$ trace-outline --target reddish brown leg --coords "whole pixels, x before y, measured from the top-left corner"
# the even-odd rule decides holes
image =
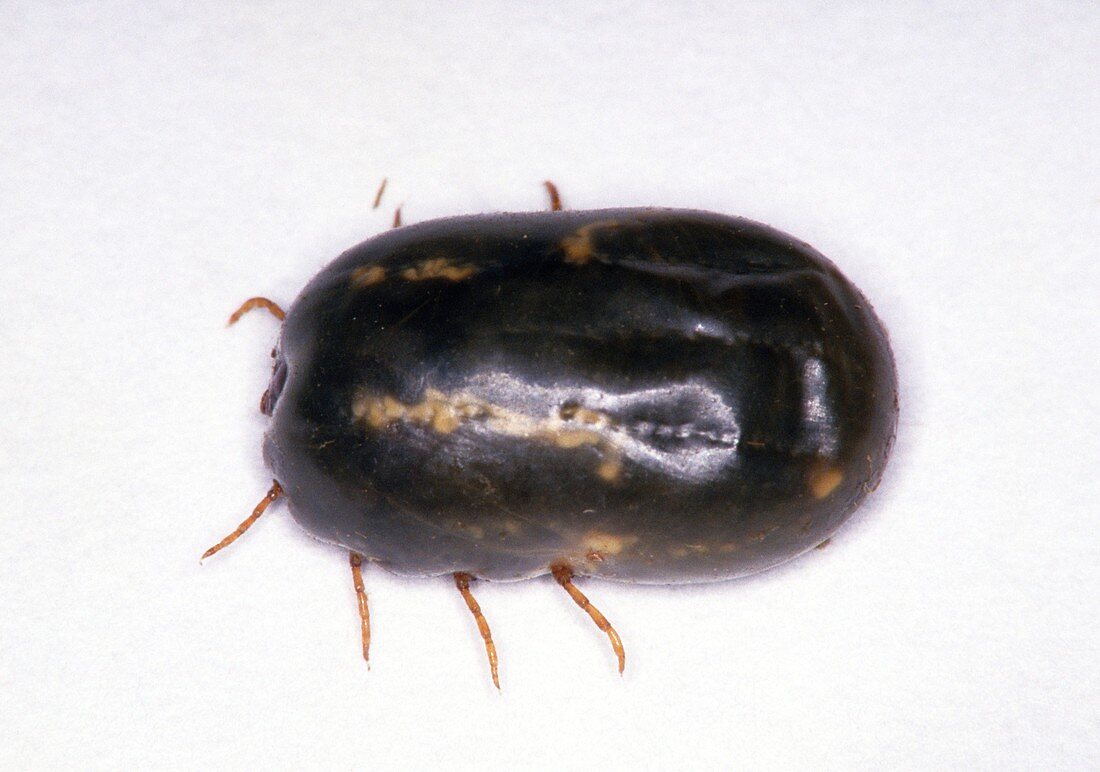
[[[200,562],[213,555],[236,540],[265,512],[269,505],[283,494],[283,489],[277,481],[273,481],[273,485],[262,500],[256,505],[251,515],[242,522],[234,531],[204,553],[200,559]]]
[[[498,657],[489,626],[483,615],[480,607],[469,589],[470,583],[474,578],[469,574],[461,572],[455,572],[454,579],[456,586],[462,595],[470,611],[474,617],[485,646],[491,671],[492,680],[498,691],[500,687],[498,673]]]
[[[401,227],[402,223],[401,211],[403,204],[399,204],[394,213],[392,225],[393,228]]]
[[[362,562],[362,556],[352,551],[349,556],[361,623],[362,653],[369,670],[369,652],[371,635],[368,602],[363,581],[361,568]]]
[[[573,571],[569,566],[562,564],[551,565],[551,571],[554,578],[566,591],[570,596],[591,618],[600,630],[607,634],[618,660],[619,673],[622,674],[625,666],[625,652],[620,637],[601,612],[593,606],[586,596],[572,584]]]
[[[262,297],[254,297],[245,301],[230,317],[228,321],[228,325],[233,325],[245,314],[257,308],[262,308],[267,310],[273,315],[281,321],[285,319],[285,312],[279,305],[269,299]]]
[[[372,209],[377,209],[380,205],[388,180],[389,179],[384,177],[377,191],[373,202]]]
[[[543,183],[546,188],[550,198],[551,207],[551,211],[562,211],[562,206],[559,191],[554,183],[548,180]]]

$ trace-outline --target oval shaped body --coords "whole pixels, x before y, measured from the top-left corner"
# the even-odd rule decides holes
[[[749,574],[782,562],[826,540],[879,482],[893,440],[897,417],[896,373],[886,334],[867,302],[830,262],[801,242],[755,222],[694,211],[633,209],[475,216],[432,221],[389,231],[346,252],[314,278],[287,312],[265,407],[273,416],[264,455],[286,493],[293,515],[308,531],[400,573],[426,575],[460,572],[495,580],[528,578],[564,561],[577,573],[631,581],[670,583],[715,580]]]

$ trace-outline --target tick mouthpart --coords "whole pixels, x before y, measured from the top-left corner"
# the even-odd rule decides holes
[[[260,409],[263,414],[269,416],[273,414],[275,405],[286,383],[288,370],[285,359],[278,355],[273,366],[273,371],[268,388],[261,397]]]

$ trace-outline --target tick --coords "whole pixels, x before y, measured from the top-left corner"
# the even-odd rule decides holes
[[[363,657],[369,658],[370,622],[361,566],[373,563],[402,575],[451,576],[477,623],[498,689],[497,656],[490,629],[470,589],[476,580],[512,581],[550,574],[610,639],[622,673],[626,656],[617,632],[574,584],[575,576],[663,584],[726,580],[762,571],[824,543],[879,483],[895,434],[898,412],[896,372],[886,333],[867,301],[829,260],[795,238],[752,221],[705,212],[654,208],[564,211],[551,184],[552,211],[458,217],[394,228],[347,251],[314,277],[285,313],[271,300],[253,297],[231,317],[263,307],[283,321],[270,381],[260,408],[270,419],[262,450],[275,482],[249,518],[202,557],[210,556],[237,538],[279,497],[305,531],[348,552],[361,619]]]

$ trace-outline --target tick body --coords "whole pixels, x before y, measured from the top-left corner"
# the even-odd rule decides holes
[[[454,574],[461,590],[470,579],[515,580],[551,573],[565,586],[572,574],[646,583],[702,582],[748,575],[785,561],[827,540],[879,482],[894,436],[897,417],[896,373],[886,334],[864,297],[826,258],[783,233],[753,222],[699,211],[626,209],[459,217],[396,228],[347,251],[314,278],[287,312],[263,409],[272,417],[263,452],[296,520],[311,534],[397,573],[423,576]]]

